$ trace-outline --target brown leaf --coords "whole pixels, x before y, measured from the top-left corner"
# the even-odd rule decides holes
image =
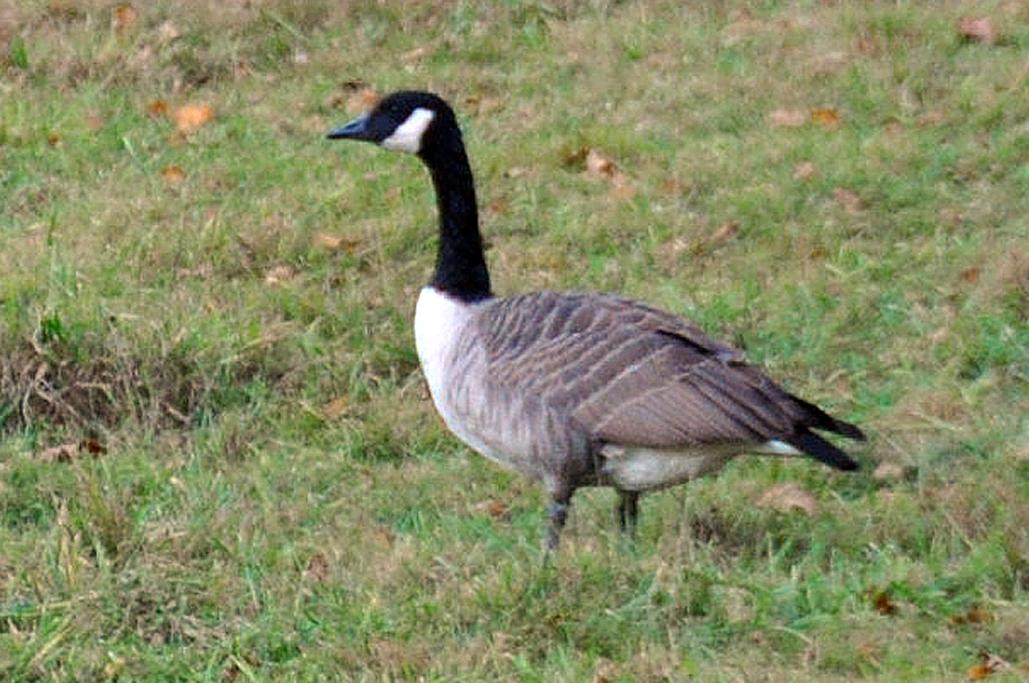
[[[43,462],[58,463],[69,463],[85,455],[90,455],[95,457],[108,451],[97,439],[88,438],[76,443],[66,443],[44,449],[37,454],[37,458]]]
[[[282,284],[292,279],[295,273],[289,266],[283,265],[272,267],[265,275],[265,284],[272,286]]]
[[[329,562],[322,553],[316,552],[309,560],[304,574],[309,578],[318,583],[322,583],[326,581],[328,577],[330,568]]]
[[[465,98],[465,105],[467,109],[477,116],[487,115],[493,113],[502,109],[504,105],[504,99],[497,97],[471,95]]]
[[[174,110],[171,115],[176,125],[178,132],[185,134],[191,133],[210,122],[214,117],[214,111],[212,107],[203,103],[202,105],[185,105]]]
[[[873,478],[879,481],[883,481],[898,480],[903,478],[905,474],[905,468],[899,464],[886,461],[879,463],[873,473]]]
[[[994,672],[991,668],[984,664],[980,664],[970,668],[967,673],[967,679],[974,681],[982,680],[993,674]]]
[[[594,177],[607,178],[613,178],[618,169],[615,163],[596,149],[588,148],[585,158],[586,173]]]
[[[808,116],[801,110],[778,109],[773,111],[768,114],[768,123],[773,127],[802,127],[808,120]]]
[[[960,276],[962,280],[970,284],[974,284],[978,282],[980,275],[980,267],[971,267],[961,271]]]
[[[951,622],[956,625],[973,624],[980,624],[989,623],[994,620],[993,614],[979,607],[973,607],[965,613],[951,618]]]
[[[708,243],[716,245],[723,243],[731,239],[737,235],[739,231],[739,223],[730,221],[724,224],[712,233],[708,238]]]
[[[156,117],[167,115],[169,108],[167,102],[162,99],[156,99],[147,104],[146,110],[149,115]]]
[[[883,615],[890,616],[896,615],[898,611],[896,604],[892,601],[891,597],[887,591],[883,590],[875,593],[872,597],[872,601],[876,611]]]
[[[186,175],[183,169],[176,165],[168,165],[161,169],[161,174],[166,183],[170,185],[176,185],[180,183],[185,179]]]
[[[401,60],[405,62],[414,62],[419,61],[429,54],[430,50],[429,47],[422,45],[406,52],[400,55]]]
[[[360,240],[337,236],[322,232],[314,234],[313,243],[317,246],[331,252],[342,250],[351,255],[361,244]]]
[[[783,512],[788,512],[792,510],[797,510],[809,516],[814,515],[817,510],[817,503],[813,495],[798,484],[791,482],[787,482],[774,485],[765,491],[757,500],[758,506],[777,510]]]
[[[52,147],[56,147],[62,144],[63,139],[60,133],[52,132],[47,135],[47,140],[48,144]]]
[[[323,417],[330,420],[336,419],[342,415],[348,410],[350,402],[348,397],[342,396],[334,399],[323,405],[320,410]]]
[[[165,43],[173,41],[182,36],[179,30],[173,22],[169,20],[166,20],[160,24],[157,30],[159,38]]]
[[[85,451],[91,455],[95,456],[103,454],[107,452],[107,448],[95,438],[87,438],[80,443],[80,449]]]
[[[938,111],[933,110],[925,113],[920,116],[917,121],[917,124],[922,127],[926,127],[938,125],[945,120],[943,113]]]
[[[958,32],[964,41],[975,42],[988,45],[994,45],[997,41],[998,35],[990,18],[986,17],[979,18],[965,17],[960,20],[958,24]]]
[[[117,30],[122,31],[126,30],[132,27],[137,23],[138,17],[138,12],[132,5],[126,4],[120,4],[114,8],[112,20],[113,27]]]
[[[378,103],[381,98],[377,91],[373,88],[367,85],[363,85],[352,92],[352,94],[347,98],[346,109],[352,113],[362,113],[373,109]]]
[[[832,192],[835,199],[840,204],[850,213],[858,213],[863,207],[863,203],[860,197],[852,191],[842,187],[835,187]]]
[[[793,174],[793,178],[798,180],[807,181],[813,178],[817,172],[816,166],[811,162],[801,162],[794,167]]]
[[[834,109],[830,108],[819,108],[812,110],[810,117],[813,123],[828,127],[837,127],[842,121],[841,115]]]
[[[479,502],[472,506],[472,512],[479,514],[485,514],[495,519],[507,519],[510,509],[508,505],[500,501],[492,499]]]

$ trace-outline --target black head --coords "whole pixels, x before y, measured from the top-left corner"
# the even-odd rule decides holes
[[[347,139],[368,141],[392,150],[420,154],[430,148],[443,131],[450,132],[457,131],[454,113],[446,102],[435,94],[415,91],[399,91],[386,96],[373,110],[328,133],[328,139]]]

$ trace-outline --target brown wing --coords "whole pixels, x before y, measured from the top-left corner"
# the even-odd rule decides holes
[[[492,381],[538,394],[545,403],[575,421],[590,437],[603,442],[660,448],[719,443],[762,443],[771,439],[789,439],[807,434],[809,428],[825,429],[859,437],[858,429],[830,417],[816,407],[792,396],[756,369],[745,364],[741,352],[714,340],[681,318],[625,299],[602,295],[541,292],[498,301],[480,321],[480,331],[486,342]]]

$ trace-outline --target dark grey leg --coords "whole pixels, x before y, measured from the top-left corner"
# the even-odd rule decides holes
[[[546,540],[546,549],[549,551],[556,551],[558,547],[560,533],[564,526],[567,519],[568,510],[570,506],[571,494],[560,497],[554,497],[553,501],[548,510],[548,516],[550,521],[550,525]]]
[[[620,527],[622,532],[628,532],[630,535],[635,536],[637,526],[638,514],[638,505],[639,493],[634,491],[619,491],[620,497],[620,501],[618,510]]]

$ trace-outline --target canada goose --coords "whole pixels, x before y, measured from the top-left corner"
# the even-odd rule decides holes
[[[428,168],[436,191],[439,214],[439,242],[435,273],[417,300],[414,324],[417,353],[435,405],[448,427],[460,440],[489,459],[542,482],[552,498],[547,546],[555,549],[575,490],[581,486],[610,485],[620,492],[619,517],[622,529],[635,529],[639,493],[672,486],[721,469],[729,460],[744,452],[778,455],[807,455],[840,470],[855,470],[856,462],[812,430],[823,430],[863,441],[861,430],[790,394],[744,360],[741,352],[712,338],[683,318],[611,294],[537,292],[498,299],[492,294],[480,233],[473,177],[455,115],[446,102],[432,93],[403,91],[386,96],[372,111],[329,133],[327,138],[358,140],[417,155]]]

